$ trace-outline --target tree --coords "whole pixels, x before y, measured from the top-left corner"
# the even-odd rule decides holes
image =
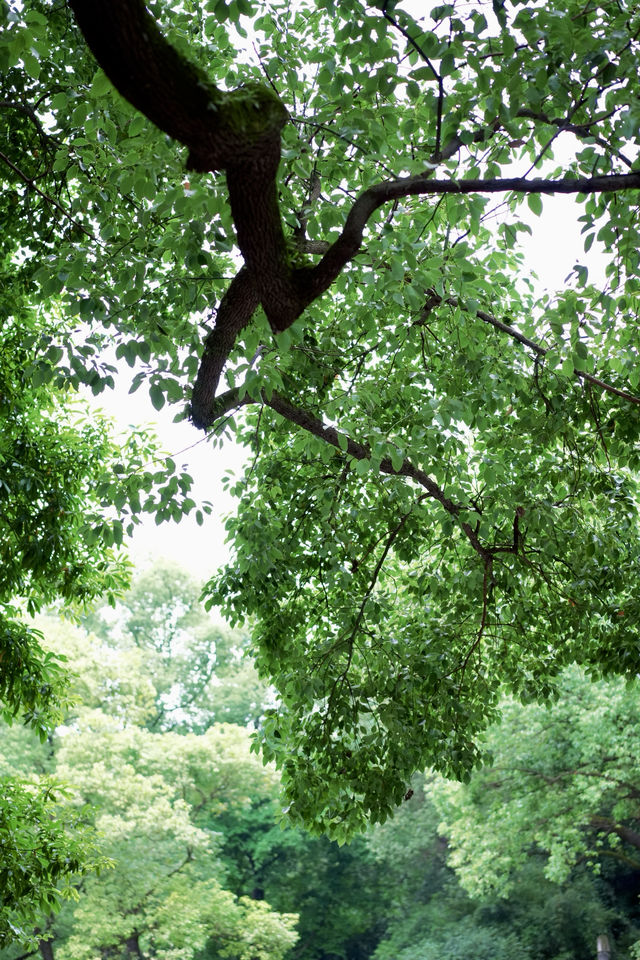
[[[70,0],[70,7],[31,0],[9,9],[2,42],[4,127],[15,134],[0,158],[8,185],[5,202],[32,213],[12,222],[31,294],[83,321],[82,336],[69,345],[76,365],[59,373],[101,386],[106,379],[85,361],[115,337],[117,356],[138,367],[133,386],[147,380],[153,405],[189,400],[191,419],[214,440],[233,430],[256,454],[238,492],[239,516],[229,524],[236,557],[208,586],[208,597],[237,622],[251,616],[258,667],[276,685],[280,699],[260,733],[263,755],[280,763],[289,817],[343,839],[368,820],[383,821],[405,794],[412,771],[425,765],[463,777],[479,759],[478,735],[495,716],[503,687],[526,699],[549,698],[560,669],[575,660],[594,673],[638,671],[637,486],[640,367],[636,331],[640,266],[637,237],[640,12],[632,5],[494,3],[492,15],[479,6],[435,5],[421,22],[394,0],[304,0],[296,6],[221,0],[180,4]],[[565,288],[555,295],[540,295],[518,245],[518,236],[558,193],[575,196],[586,241]],[[605,286],[589,282],[588,249],[602,246],[608,259]],[[256,35],[245,56],[232,45],[245,34],[248,16]],[[245,265],[227,282],[234,235]]]
[[[0,437],[0,717],[6,722],[24,722],[44,741],[61,716],[68,702],[68,683],[62,659],[44,647],[42,634],[33,627],[32,616],[44,606],[56,601],[78,609],[100,596],[111,599],[126,586],[130,568],[120,548],[125,530],[139,522],[141,510],[154,512],[160,521],[167,514],[162,484],[178,483],[178,494],[172,489],[170,510],[178,515],[190,511],[190,478],[171,467],[149,468],[158,453],[157,443],[144,429],[118,439],[107,420],[56,384],[53,365],[62,351],[51,343],[61,325],[56,311],[44,312],[30,298],[24,269],[15,262],[24,254],[8,232],[3,232],[0,254],[0,403],[3,425]],[[60,786],[46,779],[40,783],[13,777],[9,769],[0,781],[0,836],[1,862],[0,943],[28,935],[36,916],[58,903],[61,895],[68,894],[76,877],[101,864],[91,830],[86,830],[81,819],[59,802]]]
[[[213,624],[199,602],[199,590],[194,579],[173,564],[162,562],[135,576],[131,588],[115,607],[95,611],[84,619],[84,627],[97,633],[103,642],[100,647],[78,637],[73,645],[73,665],[79,676],[78,697],[85,704],[122,718],[123,714],[153,732],[203,733],[221,721],[256,724],[264,710],[268,692],[260,683],[250,659],[243,656],[248,637]],[[204,804],[198,815],[198,825],[217,836],[216,858],[224,865],[225,886],[236,896],[266,902],[279,913],[296,913],[298,940],[288,955],[305,960],[361,960],[371,954],[381,934],[384,899],[377,865],[361,839],[347,848],[292,828],[283,830],[275,789],[265,789],[265,781],[254,774],[253,779],[242,779],[248,793],[247,803]],[[178,744],[176,756],[168,761],[179,765],[189,740],[166,740]],[[73,763],[66,774],[71,782],[77,782],[79,773]],[[73,640],[67,629],[59,644],[68,650]],[[238,751],[238,776],[248,760]],[[55,648],[58,630],[49,632],[49,640]],[[241,745],[246,745],[246,734],[237,733]]]
[[[94,610],[84,618],[84,627],[96,633],[106,644],[135,659],[136,651],[144,666],[144,672],[152,681],[157,702],[144,721],[150,729],[203,732],[216,721],[244,725],[258,722],[263,712],[268,693],[247,653],[249,638],[246,634],[217,625],[205,611],[200,598],[201,588],[195,579],[175,564],[166,561],[157,563],[134,577],[131,587],[121,598],[114,611],[108,606]],[[120,660],[120,675],[112,681],[123,685],[129,672]]]
[[[250,753],[247,730],[228,724],[213,724],[203,733],[155,732],[144,727],[158,700],[153,687],[153,663],[132,659],[130,650],[118,651],[66,623],[44,622],[49,642],[65,654],[76,675],[73,692],[84,700],[44,745],[24,727],[2,738],[0,766],[32,783],[37,772],[73,785],[58,800],[59,816],[49,829],[50,847],[41,842],[34,864],[56,878],[60,859],[71,856],[70,841],[61,828],[80,824],[101,849],[99,864],[110,867],[99,876],[87,875],[69,890],[76,898],[56,917],[51,916],[52,897],[33,905],[30,929],[19,938],[39,944],[43,960],[82,960],[116,955],[150,957],[160,954],[184,960],[202,956],[232,960],[282,960],[297,938],[294,914],[271,910],[266,901],[258,902],[230,891],[221,857],[220,814],[248,807],[250,796],[272,797],[276,775]],[[0,805],[0,818],[13,816],[13,832],[30,841],[30,822],[20,829],[15,812],[7,814],[4,803]],[[2,869],[6,874],[24,880],[24,872],[3,858]],[[86,851],[74,868],[77,874],[86,860]],[[37,812],[46,824],[49,810]],[[13,895],[26,901],[23,890]],[[40,879],[28,877],[32,887]]]
[[[484,835],[484,792],[494,793],[489,785],[501,772],[492,766],[483,777],[475,773],[468,788],[435,781],[432,776],[414,777],[412,800],[401,808],[396,818],[367,833],[366,843],[377,857],[386,888],[385,934],[374,955],[375,960],[409,960],[413,957],[470,956],[511,958],[556,958],[592,955],[598,935],[607,933],[617,956],[634,956],[632,945],[638,934],[638,906],[629,867],[620,861],[610,861],[611,867],[598,875],[584,862],[576,864],[567,879],[545,877],[546,862],[535,842],[536,824],[526,825],[526,811],[513,831],[514,818],[508,812],[501,825],[489,815],[488,833],[493,839],[494,867]],[[495,739],[502,749],[502,756],[518,750],[531,710],[520,707],[519,722],[507,722]],[[502,860],[502,850],[521,844],[522,856],[512,859],[508,886],[483,882],[483,871],[493,878]],[[459,848],[465,824],[469,832],[463,843],[469,860],[473,859],[475,883],[468,882],[472,871],[470,863],[462,864]],[[510,798],[513,811],[519,802],[531,812],[531,805],[524,790]],[[558,809],[569,807],[576,793],[568,792],[557,803]],[[582,785],[589,792],[588,779]]]
[[[364,838],[357,836],[349,846],[339,846],[324,836],[313,836],[299,828],[289,827],[283,830],[282,817],[274,798],[255,795],[249,808],[228,808],[218,817],[217,826],[222,833],[220,855],[228,867],[229,882],[234,893],[266,900],[276,911],[296,913],[299,938],[290,953],[290,960],[364,960],[371,956],[385,929],[389,905],[390,889],[380,865],[367,848]]]
[[[513,701],[505,705],[501,724],[488,732],[487,745],[493,761],[473,774],[467,786],[436,781],[433,788],[451,850],[450,861],[466,889],[476,896],[492,891],[504,896],[512,889],[515,875],[533,852],[543,861],[546,876],[559,884],[571,877],[577,865],[584,864],[603,876],[617,871],[618,900],[627,899],[636,911],[640,882],[640,784],[637,772],[639,703],[637,683],[627,685],[621,680],[592,683],[575,667],[562,674],[558,702],[551,711],[536,703],[525,707]]]

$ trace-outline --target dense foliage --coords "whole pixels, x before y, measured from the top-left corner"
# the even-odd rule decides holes
[[[3,0],[0,40],[0,146],[3,291],[3,409],[10,426],[2,453],[11,492],[3,534],[3,597],[36,606],[55,595],[83,600],[114,583],[106,553],[142,509],[174,520],[196,507],[170,461],[154,471],[135,436],[117,455],[99,426],[66,426],[60,405],[81,386],[98,394],[113,382],[112,353],[135,369],[134,388],[145,382],[155,407],[174,402],[214,439],[233,431],[255,452],[238,492],[239,515],[229,523],[236,556],[206,590],[236,623],[251,620],[257,667],[279,694],[258,735],[264,757],[281,766],[288,818],[344,839],[369,821],[383,821],[407,793],[412,772],[425,766],[468,777],[504,687],[525,701],[552,698],[559,671],[576,661],[592,675],[638,672],[638,570],[637,473],[640,412],[637,323],[640,262],[637,242],[640,122],[638,79],[640,10],[632,3],[441,4],[413,18],[404,2],[348,0],[162,2]],[[557,193],[574,195],[585,241],[563,290],[540,295],[517,241]],[[40,697],[49,698],[51,664],[9,610],[7,651],[0,678],[9,713],[21,704],[34,714],[33,677]],[[603,250],[606,281],[590,282],[589,250]]]
[[[89,412],[87,406],[63,387],[65,372],[55,366],[63,351],[55,342],[65,329],[56,306],[42,307],[30,290],[29,269],[23,262],[25,237],[13,236],[9,229],[1,231],[0,281],[0,557],[0,715],[5,722],[24,722],[44,741],[68,700],[68,681],[58,651],[43,648],[40,634],[26,618],[57,599],[78,607],[100,596],[114,596],[127,583],[129,567],[120,549],[125,532],[139,522],[142,510],[162,518],[169,496],[172,510],[181,515],[194,505],[187,496],[192,480],[161,463],[154,467],[158,444],[143,429],[118,438],[101,415]],[[76,816],[65,814],[57,801],[58,786],[45,781],[40,789],[6,773],[0,783],[0,937],[22,935],[45,905],[53,905],[75,875],[97,865],[93,839]],[[71,344],[71,329],[63,333]]]
[[[103,608],[86,620],[100,636],[50,617],[40,621],[48,645],[67,655],[77,705],[44,744],[24,725],[1,728],[0,774],[21,778],[39,803],[34,786],[62,778],[72,785],[56,795],[57,821],[51,821],[51,845],[38,838],[39,861],[50,874],[54,850],[67,849],[75,831],[98,832],[104,871],[78,878],[68,892],[75,894],[55,916],[50,902],[34,903],[23,889],[22,900],[33,904],[29,927],[0,953],[1,960],[40,954],[43,960],[110,960],[118,958],[193,960],[408,960],[446,957],[509,960],[564,960],[593,956],[597,936],[608,935],[619,960],[637,958],[640,932],[638,837],[638,691],[614,681],[594,684],[574,669],[562,675],[562,698],[554,710],[505,702],[505,722],[487,735],[495,761],[462,786],[431,775],[413,777],[411,797],[393,820],[344,846],[278,823],[277,775],[250,752],[247,727],[215,720],[226,712],[231,688],[240,717],[263,711],[249,685],[242,708],[235,683],[247,666],[238,658],[245,638],[219,629],[192,604],[194,585],[179,569],[162,566],[141,574],[115,611]],[[210,661],[194,657],[188,670],[179,652],[195,646],[208,634]],[[25,836],[29,830],[6,805],[0,810]],[[158,658],[158,651],[174,650],[175,659]],[[86,842],[79,855],[86,862]]]
[[[467,889],[479,895],[488,891],[509,892],[515,874],[531,854],[533,847],[546,857],[545,875],[559,882],[565,881],[576,864],[585,864],[601,874],[614,861],[630,897],[638,893],[640,862],[640,778],[638,768],[639,697],[637,683],[627,686],[619,680],[589,684],[575,668],[561,675],[560,699],[551,712],[536,703],[525,707],[514,702],[504,703],[502,720],[487,739],[493,762],[486,770],[475,773],[467,790],[451,783],[438,785],[435,794],[443,815],[457,873]]]
[[[103,865],[109,869],[82,879],[79,901],[65,906],[56,920],[50,914],[53,903],[34,904],[33,920],[40,921],[31,939],[48,944],[51,956],[79,960],[125,951],[190,960],[212,943],[208,955],[243,960],[280,960],[297,938],[293,928],[295,917],[274,912],[266,905],[226,890],[224,868],[218,856],[219,834],[214,825],[221,812],[248,805],[250,795],[272,795],[275,775],[249,753],[247,731],[239,726],[211,722],[198,733],[191,732],[185,718],[180,732],[161,729],[166,719],[161,690],[155,688],[157,665],[153,655],[158,639],[151,626],[144,636],[114,627],[107,642],[90,637],[69,624],[43,621],[48,641],[64,652],[77,675],[74,692],[80,703],[48,742],[42,745],[23,728],[5,731],[0,769],[18,772],[33,783],[54,777],[71,785],[61,806],[65,816],[79,820],[99,838]],[[175,712],[188,719],[194,700],[178,659],[173,671]],[[165,570],[138,583],[131,605],[139,610],[139,595],[152,584],[161,595]],[[55,859],[41,837],[36,848],[44,868],[55,875]],[[175,604],[188,606],[189,595],[174,593]],[[208,678],[200,666],[203,687]]]

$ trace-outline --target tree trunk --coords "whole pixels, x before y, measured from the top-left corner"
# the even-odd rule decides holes
[[[135,932],[126,939],[124,945],[128,956],[143,960],[143,955],[141,951],[138,938],[139,936],[137,932]]]
[[[52,940],[47,940],[39,939],[39,949],[42,959],[43,960],[54,960],[53,945]]]

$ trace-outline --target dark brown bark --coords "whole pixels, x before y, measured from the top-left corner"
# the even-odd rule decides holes
[[[53,944],[51,940],[40,939],[38,942],[38,945],[42,960],[54,960]]]
[[[289,263],[276,192],[276,178],[280,157],[280,132],[288,117],[286,109],[270,88],[256,83],[230,92],[220,91],[200,70],[183,57],[166,41],[141,0],[69,0],[79,25],[97,61],[121,94],[162,130],[189,148],[188,166],[199,171],[225,171],[240,250],[256,286],[268,318],[275,330],[287,328],[303,309]]]
[[[199,170],[226,170],[231,165],[261,156],[265,165],[271,167],[273,177],[280,157],[279,131],[287,120],[287,111],[268,87],[254,86],[229,93],[219,90],[200,69],[179,54],[164,37],[141,0],[68,0],[82,33],[99,64],[120,93],[164,132],[190,148],[190,166]],[[245,101],[254,100],[254,121],[243,125],[238,113]],[[246,102],[244,109],[252,114]]]
[[[125,940],[124,945],[127,953],[130,957],[143,959],[143,955],[139,943],[139,934],[135,932]]]
[[[243,268],[232,281],[219,306],[214,327],[207,335],[191,401],[191,418],[196,428],[205,429],[212,425],[213,405],[222,371],[239,333],[247,326],[259,304],[259,298],[256,287],[247,269]]]

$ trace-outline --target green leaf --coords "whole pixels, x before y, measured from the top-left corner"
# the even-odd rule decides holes
[[[91,91],[94,96],[99,97],[104,96],[112,90],[112,86],[110,81],[102,69],[98,69],[94,75],[91,84]]]
[[[166,400],[164,391],[159,385],[155,384],[149,388],[149,395],[152,403],[155,409],[159,410],[164,407]]]
[[[543,206],[542,198],[540,194],[532,193],[527,195],[527,203],[529,208],[536,216],[540,216],[542,212]]]

